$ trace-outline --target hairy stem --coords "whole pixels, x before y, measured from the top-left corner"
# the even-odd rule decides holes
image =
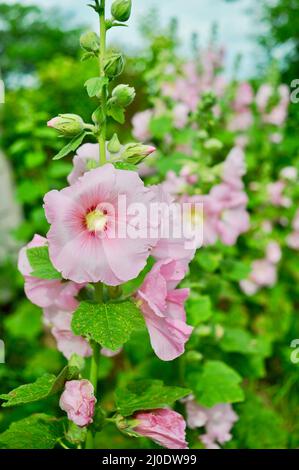
[[[99,60],[100,76],[105,78],[105,72],[104,68],[106,51],[106,33],[105,10],[105,0],[101,0],[100,7],[99,18],[100,16],[100,43]],[[104,118],[101,129],[99,137],[100,157],[100,164],[102,165],[106,163],[106,123],[107,117],[106,113],[107,97],[107,93],[106,86],[102,87],[101,99],[102,109]]]

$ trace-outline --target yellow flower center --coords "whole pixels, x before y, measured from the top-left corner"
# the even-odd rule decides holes
[[[89,231],[96,232],[102,231],[105,227],[107,221],[107,217],[101,210],[95,209],[87,214],[85,218],[87,228]]]

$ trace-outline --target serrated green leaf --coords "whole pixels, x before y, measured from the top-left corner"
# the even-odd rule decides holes
[[[101,93],[104,86],[108,85],[109,81],[107,77],[93,77],[86,81],[84,85],[86,88],[89,97],[99,96]]]
[[[76,136],[66,145],[60,150],[60,152],[53,157],[53,160],[58,160],[65,157],[67,155],[71,152],[75,151],[81,144],[82,143],[84,138],[87,134],[84,130],[81,133]]]
[[[12,423],[9,428],[0,435],[0,448],[17,449],[53,449],[55,446],[58,440],[64,436],[64,429],[67,422],[65,418],[60,419],[44,414],[34,414],[29,417],[16,422]]]
[[[43,246],[41,247],[28,248],[26,251],[29,262],[32,268],[31,276],[37,277],[37,278],[50,280],[61,279],[61,275],[53,266],[49,257],[49,252],[47,246]]]
[[[158,380],[141,380],[132,383],[125,387],[117,389],[115,393],[115,401],[118,412],[124,417],[132,415],[135,411],[152,409],[164,407],[171,405],[177,400],[191,393],[191,390],[185,388],[168,386],[164,385],[162,381]]]
[[[198,366],[190,366],[189,371],[187,369],[187,384],[192,389],[197,401],[203,406],[210,407],[220,403],[233,403],[242,401],[244,398],[244,394],[242,389],[239,385],[242,379],[236,371],[221,361],[207,361],[202,367]]]
[[[133,330],[144,327],[144,320],[139,310],[136,305],[129,301],[124,301],[126,302],[98,304],[86,302],[81,302],[72,319],[72,329],[75,334],[88,337],[105,347],[114,351],[121,347],[129,338]]]
[[[112,117],[115,121],[121,124],[124,124],[125,120],[125,113],[124,109],[117,105],[112,103],[109,107],[107,111],[107,114]]]
[[[214,272],[218,269],[221,260],[222,254],[217,252],[217,253],[210,252],[207,250],[199,250],[195,258],[198,263],[205,271],[210,272]]]
[[[62,390],[66,381],[71,380],[78,377],[78,368],[66,366],[57,377],[52,374],[45,374],[37,379],[34,383],[23,385],[13,390],[7,394],[0,395],[0,398],[7,401],[1,405],[4,407],[9,407],[33,402],[41,400]]]

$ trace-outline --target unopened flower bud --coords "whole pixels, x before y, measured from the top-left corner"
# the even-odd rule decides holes
[[[204,144],[204,148],[207,150],[214,151],[218,151],[222,149],[223,147],[223,145],[221,141],[215,138],[210,138],[212,139],[208,139]]]
[[[80,38],[80,44],[83,49],[89,52],[97,52],[99,49],[99,42],[100,44],[99,38],[97,34],[93,32],[87,32],[83,34],[82,34]]]
[[[115,0],[112,5],[111,8],[111,13],[114,18],[118,21],[122,22],[126,22],[130,17],[131,11],[131,7],[132,5],[131,0]]]
[[[133,101],[136,95],[134,87],[130,87],[129,85],[121,84],[120,84],[113,90],[112,95],[118,105],[122,107],[126,107],[130,105]]]
[[[113,53],[115,54],[112,54],[106,59],[104,67],[105,71],[105,73],[109,78],[113,78],[118,76],[122,73],[124,66],[124,60],[123,55],[118,53]]]
[[[138,143],[132,143],[126,145],[124,150],[121,156],[123,160],[124,161],[128,163],[134,164],[138,164],[139,163],[152,153],[155,152],[156,148],[152,146],[145,145]]]
[[[118,137],[116,133],[114,133],[114,134],[109,142],[107,146],[108,151],[111,153],[115,154],[119,152],[121,148],[121,145],[119,141]]]
[[[47,122],[47,126],[55,129],[62,135],[70,137],[74,137],[84,130],[84,126],[85,126],[84,122],[80,116],[73,114],[61,114],[56,117],[52,118],[51,120]]]

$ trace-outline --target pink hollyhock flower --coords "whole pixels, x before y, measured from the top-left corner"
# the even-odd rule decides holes
[[[44,198],[46,216],[51,227],[47,235],[49,243],[49,253],[53,264],[62,274],[65,279],[69,279],[79,283],[101,281],[108,285],[118,285],[136,277],[144,267],[150,251],[157,241],[150,238],[148,217],[142,216],[142,220],[138,220],[140,226],[136,226],[136,208],[132,217],[127,209],[132,205],[137,203],[147,210],[151,202],[156,202],[156,192],[146,187],[136,172],[115,169],[111,163],[90,171],[78,180],[75,184],[60,191],[50,191]],[[125,205],[119,202],[120,198],[127,203]]]
[[[24,287],[26,295],[31,302],[42,308],[46,308],[54,305],[59,308],[67,310],[76,310],[78,303],[75,297],[84,286],[84,284],[78,284],[71,282],[63,282],[60,280],[50,280],[37,278],[31,275],[32,271],[27,255],[27,249],[31,248],[47,246],[48,242],[47,239],[38,235],[34,235],[33,240],[20,250],[18,262],[18,269],[23,274],[25,281],[25,285]]]
[[[274,264],[277,264],[280,260],[282,255],[281,250],[281,249],[278,243],[274,241],[272,241],[268,243],[266,250],[266,259],[270,262]]]
[[[284,181],[279,180],[273,183],[269,183],[266,188],[270,202],[275,206],[290,207],[291,203],[291,200],[287,197],[283,196],[283,192],[286,186]]]
[[[200,436],[200,440],[204,443],[206,448],[219,448],[219,444],[223,444],[231,440],[232,436],[230,432],[234,424],[238,419],[237,415],[230,404],[218,404],[209,409],[198,404],[192,395],[183,400],[186,404],[187,424],[190,429],[194,429],[205,426],[206,433]]]
[[[246,173],[245,155],[243,150],[239,147],[234,147],[229,153],[226,159],[223,164],[222,175],[222,180],[226,183],[233,188],[238,190],[242,190],[244,186],[242,178]]]
[[[134,418],[137,422],[133,429],[138,434],[149,438],[163,447],[171,449],[187,449],[188,447],[185,436],[185,429],[186,425],[182,416],[178,413],[169,409],[157,409],[149,411],[143,411],[135,413]]]
[[[74,335],[72,331],[71,324],[73,314],[72,312],[59,310],[55,307],[51,307],[44,310],[45,323],[52,326],[51,331],[57,343],[57,349],[69,360],[74,353],[82,357],[88,357],[92,355],[92,351],[90,345],[83,337]]]
[[[148,141],[149,140],[151,136],[149,128],[150,122],[153,116],[153,110],[148,109],[148,110],[143,111],[136,114],[134,116],[132,120],[133,127],[133,131],[132,132],[134,137],[142,142]]]
[[[248,82],[243,82],[245,83],[240,83],[237,89],[236,96],[234,101],[233,106],[236,111],[242,111],[248,107],[253,101],[254,96],[253,94],[253,90],[251,86]]]
[[[289,167],[284,167],[280,172],[280,177],[286,179],[286,180],[295,181],[298,177],[298,171],[296,167],[292,166],[287,166]]]
[[[295,231],[288,235],[287,240],[286,238],[287,245],[288,247],[293,249],[295,250],[299,250],[299,232],[297,232]]]
[[[273,87],[269,84],[262,84],[259,89],[256,95],[255,101],[260,112],[264,112],[273,93]]]
[[[251,266],[252,269],[248,279],[240,281],[240,286],[244,293],[248,295],[254,295],[260,288],[265,287],[270,287],[274,286],[277,280],[277,268],[273,263],[266,259],[261,259],[253,262]]]
[[[252,125],[253,121],[253,117],[252,113],[250,109],[244,109],[244,110],[237,112],[233,117],[229,123],[228,129],[233,132],[240,131],[244,131],[246,130]]]
[[[152,269],[147,275],[142,285],[137,293],[137,298],[140,303],[140,307],[145,319],[146,324],[148,329],[152,346],[156,354],[161,360],[170,361],[183,354],[185,345],[191,334],[193,327],[186,325],[186,316],[184,308],[184,304],[189,294],[189,289],[176,289],[176,287],[186,274],[187,264],[169,259],[157,262]]]
[[[188,227],[184,227],[184,207],[179,203],[173,204],[173,200],[169,193],[164,190],[163,184],[151,188],[156,191],[157,198],[165,207],[165,213],[163,213],[161,217],[162,221],[160,235],[158,242],[150,254],[157,260],[161,260],[170,259],[183,261],[188,263],[193,259],[198,242],[198,238],[197,234],[191,231],[190,223]]]
[[[93,418],[96,399],[94,395],[94,389],[92,384],[87,380],[74,380],[66,382],[64,391],[61,396],[59,404],[60,408],[66,412],[69,420],[73,421],[76,424],[81,427],[87,426],[93,422]]]
[[[180,129],[185,127],[188,121],[189,109],[184,103],[179,103],[174,107],[173,111],[174,119],[174,124],[176,128]]]
[[[246,193],[242,191],[238,191],[233,189],[225,183],[222,184],[217,185],[212,188],[209,194],[211,202],[210,206],[211,206],[210,212],[217,216],[218,218],[214,225],[216,232],[223,243],[227,245],[234,245],[239,235],[245,232],[249,229],[249,215],[246,209],[248,199]]]
[[[78,148],[76,154],[73,159],[73,169],[67,178],[70,185],[74,184],[79,178],[79,177],[83,176],[88,169],[88,165],[92,166],[99,163],[99,144],[93,144],[87,143]]]
[[[277,144],[281,143],[283,138],[282,134],[281,134],[277,132],[276,133],[272,133],[269,137],[270,137],[270,141],[275,144]]]
[[[175,195],[181,194],[186,191],[187,186],[185,177],[181,175],[177,175],[174,171],[168,171],[166,175],[166,177],[164,181],[161,185],[164,191],[172,196],[177,196]]]

